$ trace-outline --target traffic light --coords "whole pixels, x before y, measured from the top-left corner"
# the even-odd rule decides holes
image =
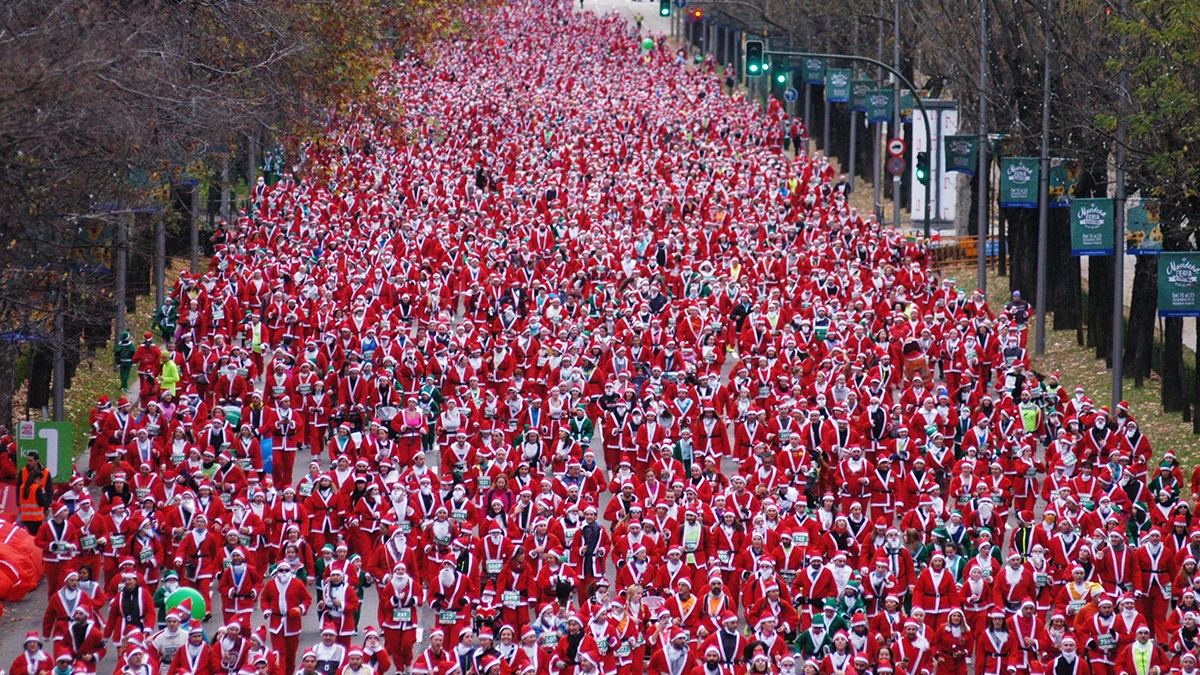
[[[746,74],[753,76],[763,73],[767,69],[767,65],[763,58],[764,46],[762,40],[747,40],[746,44],[745,53]]]
[[[659,0],[659,12],[660,16],[665,17],[669,17],[671,14],[671,0]]]
[[[691,11],[691,16],[694,21],[698,21],[703,20],[704,14],[702,9],[696,8]]]
[[[778,70],[774,77],[776,84],[780,86],[785,86],[788,81],[788,72],[785,70]]]
[[[919,151],[916,153],[915,166],[916,179],[922,184],[928,186],[930,179],[930,170],[929,153],[926,151]]]

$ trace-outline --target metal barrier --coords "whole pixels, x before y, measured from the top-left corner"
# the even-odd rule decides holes
[[[939,269],[957,269],[974,267],[977,263],[978,241],[974,236],[943,236],[930,247],[935,267]],[[991,239],[986,242],[985,254],[989,261],[998,255],[998,243]]]

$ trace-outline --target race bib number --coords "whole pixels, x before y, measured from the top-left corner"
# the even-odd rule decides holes
[[[806,547],[809,543],[809,534],[806,532],[798,532],[794,534],[794,543],[799,546]]]
[[[121,534],[113,534],[110,538],[110,548],[114,550],[122,548],[126,544],[126,539],[125,535]]]
[[[1112,650],[1116,645],[1116,639],[1109,633],[1108,633],[1097,636],[1097,645],[1102,650]]]
[[[461,523],[467,521],[467,513],[466,509],[453,509],[451,512],[452,519]]]
[[[733,551],[722,550],[724,551],[719,551],[717,555],[719,563],[722,565],[728,565],[731,563],[733,556]]]
[[[539,638],[539,643],[547,648],[552,649],[557,645],[560,636],[555,632],[548,632],[542,634]]]
[[[93,535],[88,535],[80,538],[80,545],[83,550],[91,550],[95,548],[96,544],[96,537]]]
[[[1040,588],[1044,587],[1048,585],[1050,580],[1048,573],[1035,573],[1035,582],[1036,586]]]
[[[478,479],[478,485],[481,490],[485,490],[491,488],[491,478],[487,476],[483,476]]]
[[[251,469],[252,463],[249,458],[239,458],[238,463],[239,467],[244,471],[248,471]]]
[[[184,461],[185,457],[183,453],[172,453],[170,457],[172,464],[178,465]]]
[[[1067,608],[1069,613],[1073,614],[1078,612],[1085,605],[1085,601],[1081,600],[1074,600],[1069,602]]]
[[[615,652],[616,656],[621,657],[626,657],[630,655],[632,650],[630,642],[626,641],[627,642],[622,642]]]
[[[489,560],[485,562],[485,571],[489,574],[499,574],[499,573],[503,567],[503,561],[497,560]]]
[[[506,591],[501,594],[501,601],[504,606],[511,609],[518,607],[521,601],[520,593],[516,591]]]
[[[411,623],[412,617],[412,608],[408,607],[401,608],[393,608],[393,621],[397,623]]]
[[[149,563],[154,557],[154,553],[153,549],[148,548],[144,548],[139,555],[139,561],[142,563]]]
[[[456,610],[443,610],[438,612],[438,623],[444,625],[448,625],[456,623],[458,618]]]
[[[301,484],[298,490],[299,495],[304,497],[311,496],[313,489],[313,485],[311,482],[307,482]]]
[[[148,488],[137,488],[135,491],[135,495],[139,502],[149,495],[150,491]]]

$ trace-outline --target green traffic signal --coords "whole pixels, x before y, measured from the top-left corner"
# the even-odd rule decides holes
[[[781,85],[786,84],[787,80],[787,72],[778,72],[775,77],[776,82]]]
[[[659,12],[660,16],[665,17],[669,17],[671,14],[671,0],[660,0],[659,5]]]
[[[929,185],[930,177],[930,172],[929,153],[926,151],[920,151],[916,153],[915,168],[916,179],[923,185]]]
[[[751,75],[757,75],[767,70],[769,66],[764,59],[764,43],[760,40],[747,40],[745,46],[745,56],[746,72]]]

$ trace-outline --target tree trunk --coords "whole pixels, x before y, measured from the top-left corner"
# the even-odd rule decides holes
[[[1164,412],[1178,412],[1186,407],[1186,381],[1184,375],[1182,352],[1183,341],[1182,337],[1183,319],[1178,317],[1171,317],[1164,320],[1164,334],[1160,373],[1161,377],[1161,400]]]
[[[1046,302],[1047,312],[1054,313],[1053,330],[1071,330],[1079,328],[1082,322],[1080,259],[1071,255],[1071,248],[1069,218],[1070,210],[1066,208],[1049,209],[1047,228],[1047,295]]]
[[[18,344],[13,342],[3,341],[0,345],[0,424],[11,427],[14,418],[13,413],[13,399],[15,391],[15,379],[16,361],[18,353]]]
[[[1088,339],[1087,346],[1095,348],[1096,358],[1105,360],[1108,367],[1112,367],[1112,312],[1114,285],[1114,276],[1113,259],[1109,257],[1094,257],[1089,260],[1088,276],[1089,280],[1088,311],[1087,315]]]
[[[1009,225],[1008,233],[1009,249],[1011,253],[1009,282],[1011,291],[1021,290],[1022,297],[1032,304],[1036,304],[1037,254],[1037,240],[1038,216],[1037,209],[1007,208],[1000,211]]]
[[[1130,315],[1127,322],[1124,359],[1125,375],[1134,379],[1136,387],[1143,387],[1144,379],[1150,375],[1151,369],[1154,335],[1154,324],[1157,311],[1157,258],[1153,256],[1137,256],[1131,299]]]

